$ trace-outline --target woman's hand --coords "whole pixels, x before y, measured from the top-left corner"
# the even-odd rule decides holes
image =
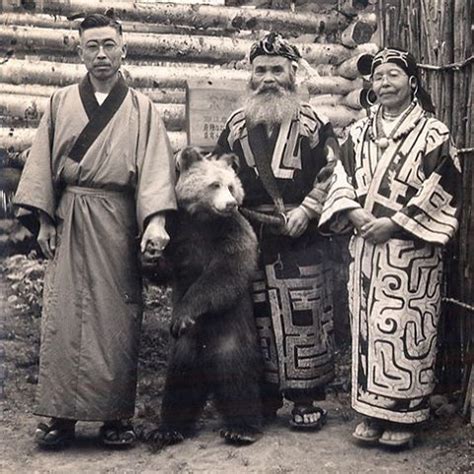
[[[387,217],[380,218],[376,218],[370,222],[362,226],[360,234],[365,239],[374,244],[383,243],[390,239],[394,233],[398,229],[398,225],[389,218]]]
[[[354,226],[359,234],[361,233],[362,227],[375,219],[375,218],[370,212],[365,209],[361,208],[357,208],[347,212],[347,216]]]

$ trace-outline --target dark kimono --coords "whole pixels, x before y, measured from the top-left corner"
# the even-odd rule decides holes
[[[316,113],[310,105],[302,104],[296,116],[281,124],[277,133],[264,144],[271,153],[271,166],[278,189],[287,211],[301,205],[311,220],[308,230],[299,238],[292,238],[278,234],[268,227],[254,224],[261,250],[260,266],[253,285],[254,310],[257,323],[260,346],[264,357],[266,382],[279,386],[281,391],[322,389],[334,376],[333,343],[333,312],[331,263],[328,259],[328,241],[317,232],[316,224],[322,210],[326,193],[316,179],[319,172],[337,152],[337,143],[331,125]],[[234,152],[240,157],[241,167],[239,175],[245,191],[244,207],[264,213],[272,213],[275,209],[274,202],[262,184],[254,159],[255,151],[250,144],[249,137],[254,131],[248,129],[243,110],[237,110],[229,119],[219,139],[219,146],[225,150]]]

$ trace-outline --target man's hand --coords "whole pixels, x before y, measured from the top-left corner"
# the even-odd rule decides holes
[[[56,228],[54,224],[48,215],[41,211],[40,212],[39,219],[40,223],[40,227],[37,239],[37,241],[45,257],[49,259],[53,259],[56,248],[57,238],[57,233]]]
[[[142,253],[149,252],[153,257],[157,257],[161,255],[168,243],[170,239],[165,227],[165,217],[161,214],[156,214],[150,218],[142,237],[140,247]]]
[[[390,239],[391,237],[398,228],[398,225],[389,218],[387,217],[383,217],[381,218],[377,218],[366,224],[362,226],[361,231],[361,236],[365,239],[375,244],[379,243],[383,243]]]
[[[293,238],[297,238],[303,234],[307,228],[310,220],[308,216],[305,212],[300,206],[296,208],[291,210],[287,214],[287,222],[285,227],[283,230],[283,235],[287,235]]]
[[[347,212],[347,216],[354,226],[359,234],[362,232],[362,227],[367,224],[376,219],[370,212],[362,208],[357,208]]]

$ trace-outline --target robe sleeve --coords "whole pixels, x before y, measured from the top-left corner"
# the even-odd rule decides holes
[[[347,176],[340,160],[340,148],[331,125],[328,123],[319,130],[320,135],[318,142],[319,154],[323,156],[324,166],[319,172],[316,178],[312,189],[300,204],[310,218],[319,218],[319,226],[321,227],[335,215],[342,211],[352,209],[359,206],[353,200],[355,196],[353,189],[348,182]]]
[[[425,241],[444,245],[452,238],[458,227],[458,216],[461,198],[460,194],[462,189],[461,172],[456,149],[452,143],[447,127],[443,123],[441,131],[438,123],[436,128],[427,136],[427,145],[423,162],[423,170],[425,178],[417,193],[397,212],[390,218],[404,230]]]
[[[137,217],[140,232],[143,231],[148,219],[154,214],[177,209],[175,190],[175,166],[171,147],[164,124],[157,110],[149,99],[145,98],[142,103],[141,122],[140,126],[141,136],[139,142],[139,148],[137,152],[137,171],[138,175],[136,195]]]
[[[52,115],[53,94],[43,115],[34,138],[29,154],[22,172],[21,177],[13,202],[14,205],[20,207],[17,214],[20,220],[30,211],[42,210],[45,213],[54,221],[57,202],[53,182],[52,159],[52,152],[54,132],[54,122]]]

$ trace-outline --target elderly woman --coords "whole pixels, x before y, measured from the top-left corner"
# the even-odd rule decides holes
[[[458,226],[457,211],[459,207],[460,167],[447,127],[429,114],[434,111],[430,97],[421,85],[415,60],[411,54],[397,49],[384,49],[374,56],[362,58],[359,64],[362,73],[371,75],[372,88],[378,103],[367,117],[354,124],[342,149],[343,164],[349,179],[331,193],[320,221],[320,227],[341,225],[347,216],[356,230],[349,247],[352,257],[349,286],[352,327],[352,407],[367,418],[359,424],[352,435],[359,440],[397,446],[413,445],[414,425],[429,418],[429,398],[434,388],[437,329],[440,312],[442,277],[442,248],[453,236]]]

